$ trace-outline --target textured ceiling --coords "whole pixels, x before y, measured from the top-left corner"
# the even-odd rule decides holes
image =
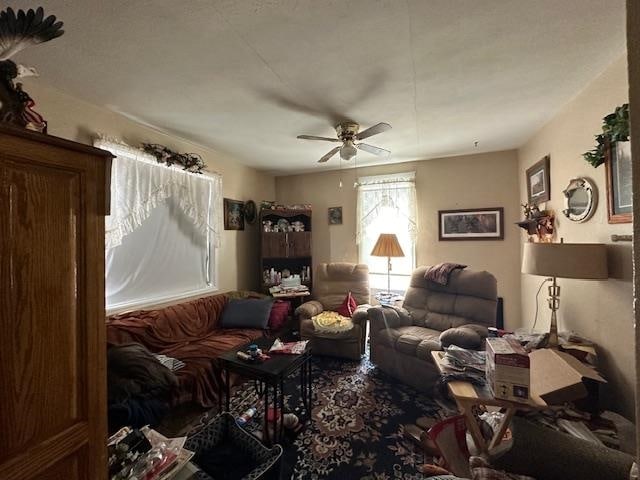
[[[389,163],[519,147],[560,108],[625,51],[624,0],[268,0],[189,0],[184,2],[140,0],[41,1],[47,14],[55,14],[65,22],[65,35],[51,43],[25,50],[13,60],[37,67],[44,82],[70,94],[235,156],[240,162],[275,173],[280,173],[337,168],[337,158],[322,166],[314,162],[335,145],[297,140],[297,134],[334,136],[332,125],[342,118],[357,121],[365,128],[383,120],[393,125],[393,130],[371,138],[367,142],[393,151]],[[357,164],[379,164],[377,157],[360,152]],[[13,7],[25,7],[24,2],[15,0]]]

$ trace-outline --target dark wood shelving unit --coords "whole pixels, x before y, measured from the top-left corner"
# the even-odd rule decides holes
[[[313,276],[312,267],[312,237],[311,224],[312,214],[311,210],[289,209],[265,209],[260,211],[261,241],[260,272],[260,279],[263,291],[268,292],[269,287],[273,286],[273,283],[265,282],[264,275],[265,270],[270,271],[272,267],[276,272],[281,272],[286,269],[292,274],[300,274],[308,266],[311,273],[310,278],[301,283],[311,288]],[[270,221],[273,227],[283,224],[282,220],[286,220],[290,226],[294,222],[302,222],[305,231],[265,231],[265,222]]]

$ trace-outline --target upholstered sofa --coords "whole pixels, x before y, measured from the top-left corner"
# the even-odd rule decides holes
[[[221,353],[266,334],[264,330],[252,329],[220,328],[221,315],[231,297],[247,297],[246,293],[231,293],[214,295],[154,310],[139,310],[109,317],[107,321],[107,340],[110,345],[121,345],[134,342],[142,344],[152,352],[166,355],[185,362],[185,366],[175,372],[178,382],[178,387],[172,400],[172,405],[192,402],[206,408],[216,406],[218,401],[218,389],[222,380],[220,369],[216,360]],[[230,381],[233,387],[241,382],[241,378],[231,374]]]
[[[302,304],[296,311],[300,324],[300,334],[302,339],[310,340],[313,354],[331,356],[356,360],[360,359],[365,350],[367,313],[369,306],[369,275],[368,266],[364,264],[340,263],[319,264],[315,271],[313,294],[314,300]],[[312,317],[324,311],[335,311],[343,302],[350,291],[358,306],[352,316],[353,328],[348,331],[338,333],[320,332],[316,331],[313,323]]]
[[[373,307],[368,310],[370,325],[371,359],[382,371],[422,391],[430,390],[439,375],[430,353],[449,344],[472,348],[481,348],[489,326],[495,326],[497,307],[497,280],[487,271],[455,270],[451,273],[448,284],[444,286],[425,279],[428,267],[422,266],[413,272],[402,308],[384,307]]]

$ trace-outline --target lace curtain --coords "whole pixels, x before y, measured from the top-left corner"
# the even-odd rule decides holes
[[[357,225],[356,240],[359,245],[362,241],[368,228],[376,222],[385,211],[392,210],[399,221],[395,223],[389,233],[397,233],[398,228],[406,230],[412,242],[415,243],[418,229],[416,207],[415,172],[408,172],[399,174],[362,177],[358,179],[357,218]]]
[[[186,172],[177,167],[169,167],[158,163],[153,156],[120,142],[102,137],[94,142],[95,146],[112,152],[116,157],[113,163],[111,181],[111,215],[106,217],[106,250],[122,245],[123,238],[141,226],[159,204],[171,198],[192,222],[197,230],[210,237],[213,247],[219,247],[222,227],[222,189],[221,176],[217,174],[208,174],[200,175]]]

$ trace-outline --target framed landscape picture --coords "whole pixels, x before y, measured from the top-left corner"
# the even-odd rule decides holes
[[[545,156],[545,157],[526,170],[526,178],[528,198],[528,204],[537,204],[551,200],[550,199],[550,156]]]
[[[244,202],[241,201],[224,198],[223,202],[224,204],[224,230],[244,230]]]
[[[496,208],[445,210],[438,212],[439,218],[439,240],[444,241],[475,240],[504,240],[504,210],[501,206]]]
[[[607,148],[605,163],[608,212],[608,223],[632,223],[632,210],[633,206],[632,199],[631,152],[630,141],[624,142],[616,142]]]

